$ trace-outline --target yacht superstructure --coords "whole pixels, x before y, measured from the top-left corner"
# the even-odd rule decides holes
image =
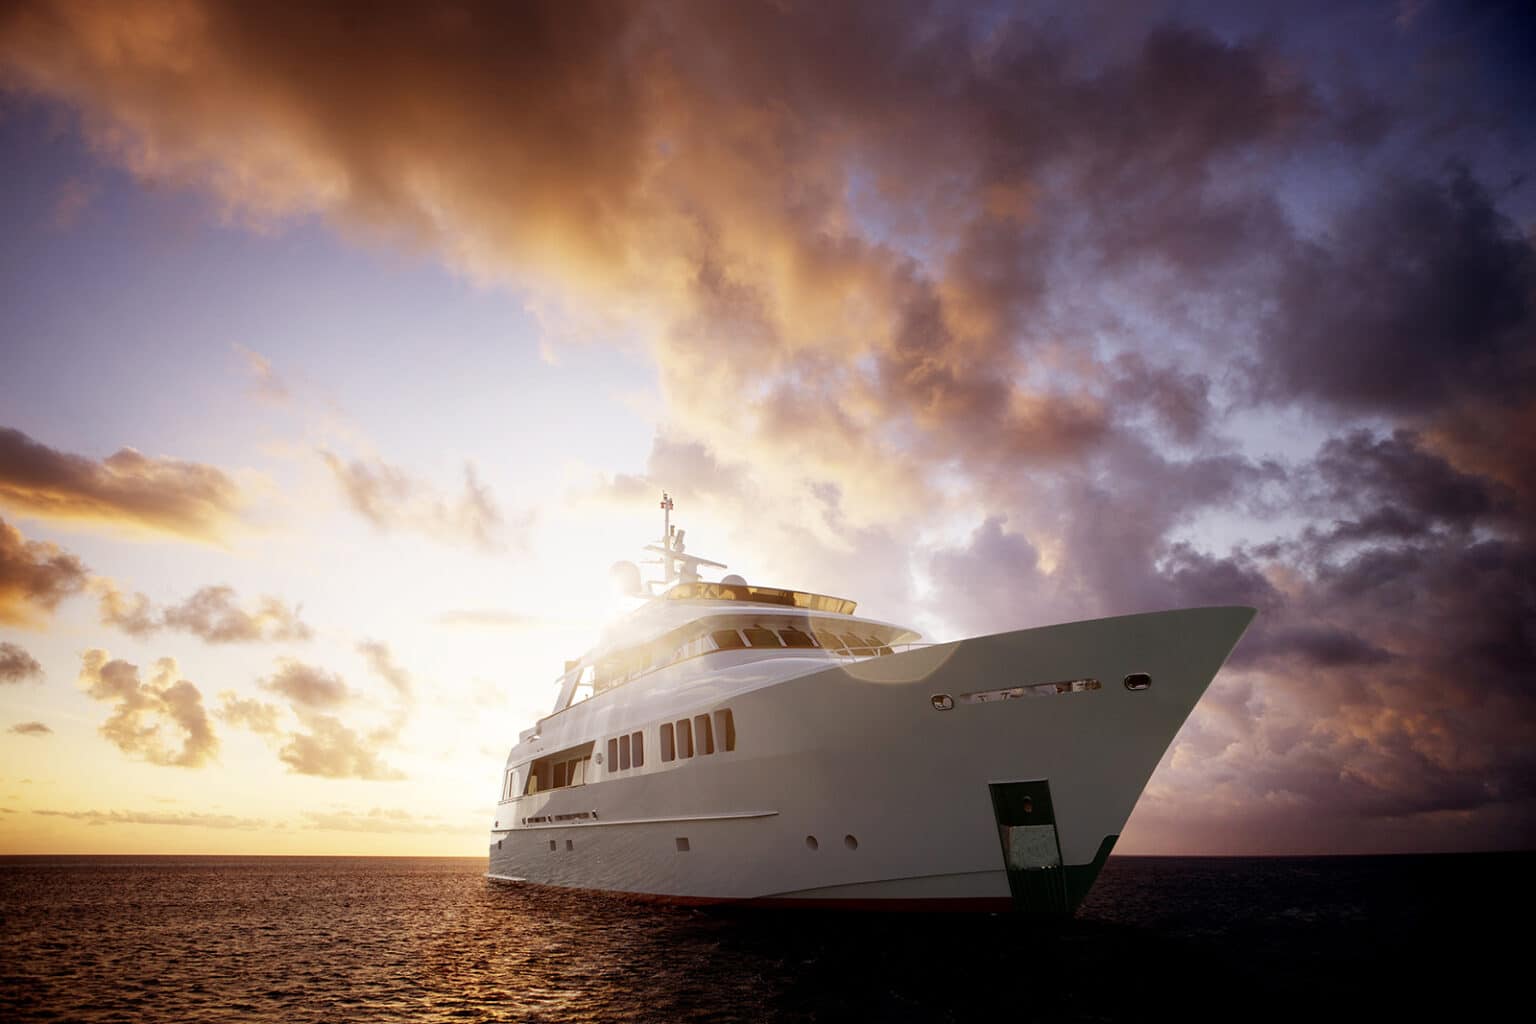
[[[1255,613],[1248,607],[1195,608],[1069,623],[924,646],[911,628],[859,616],[852,600],[785,588],[751,585],[736,575],[705,582],[699,568],[726,566],[687,554],[664,493],[664,533],[655,551],[663,573],[646,602],[608,630],[595,649],[566,665],[553,712],[520,734],[507,759],[488,849],[490,878],[609,891],[684,903],[752,902],[769,905],[981,910],[1071,914],[1098,873],[1158,761]]]

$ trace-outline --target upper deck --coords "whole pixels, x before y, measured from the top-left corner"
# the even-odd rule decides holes
[[[919,639],[915,630],[877,620],[854,618],[855,600],[787,588],[751,585],[737,575],[713,583],[699,578],[699,566],[727,567],[685,552],[683,532],[670,525],[671,499],[664,492],[661,507],[665,515],[662,543],[647,548],[659,554],[663,578],[650,584],[653,594],[634,610],[605,629],[597,645],[580,658],[569,661],[557,681],[561,687],[551,715],[641,676],[725,650],[753,657],[867,657],[891,653],[893,646]],[[614,567],[627,582],[624,589],[634,597],[645,596],[637,565],[621,563]]]

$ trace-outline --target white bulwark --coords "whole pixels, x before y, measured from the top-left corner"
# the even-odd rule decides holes
[[[780,906],[1005,911],[1053,917],[1072,913],[1090,887],[1161,756],[1256,613],[1247,607],[1194,608],[1069,623],[922,646],[912,629],[857,616],[852,600],[752,584],[734,576],[706,583],[698,569],[725,565],[688,555],[664,494],[665,529],[657,551],[662,575],[641,607],[610,629],[596,649],[566,666],[554,711],[520,735],[506,762],[490,836],[489,877],[503,881],[598,890],[683,903],[748,902]],[[635,591],[639,573],[626,566]]]

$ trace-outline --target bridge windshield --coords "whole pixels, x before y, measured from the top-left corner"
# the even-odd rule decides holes
[[[746,602],[781,606],[837,614],[850,615],[855,612],[856,601],[830,596],[777,588],[756,586],[744,584],[706,582],[691,582],[677,585],[667,592],[666,597],[672,600],[710,600]]]

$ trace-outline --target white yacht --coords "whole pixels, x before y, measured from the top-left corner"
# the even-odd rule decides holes
[[[648,599],[606,632],[597,647],[565,666],[553,712],[522,733],[507,759],[491,833],[488,877],[509,882],[600,890],[678,903],[744,902],[777,906],[1006,911],[1053,916],[1073,913],[1098,873],[1160,758],[1256,612],[1246,607],[1192,608],[1046,626],[924,646],[909,627],[858,616],[854,600],[747,582],[736,575],[708,583],[699,570],[726,566],[684,553],[684,533],[670,524],[671,500],[663,493],[664,532],[656,551],[663,579],[642,590],[637,567],[621,562],[631,588]]]

